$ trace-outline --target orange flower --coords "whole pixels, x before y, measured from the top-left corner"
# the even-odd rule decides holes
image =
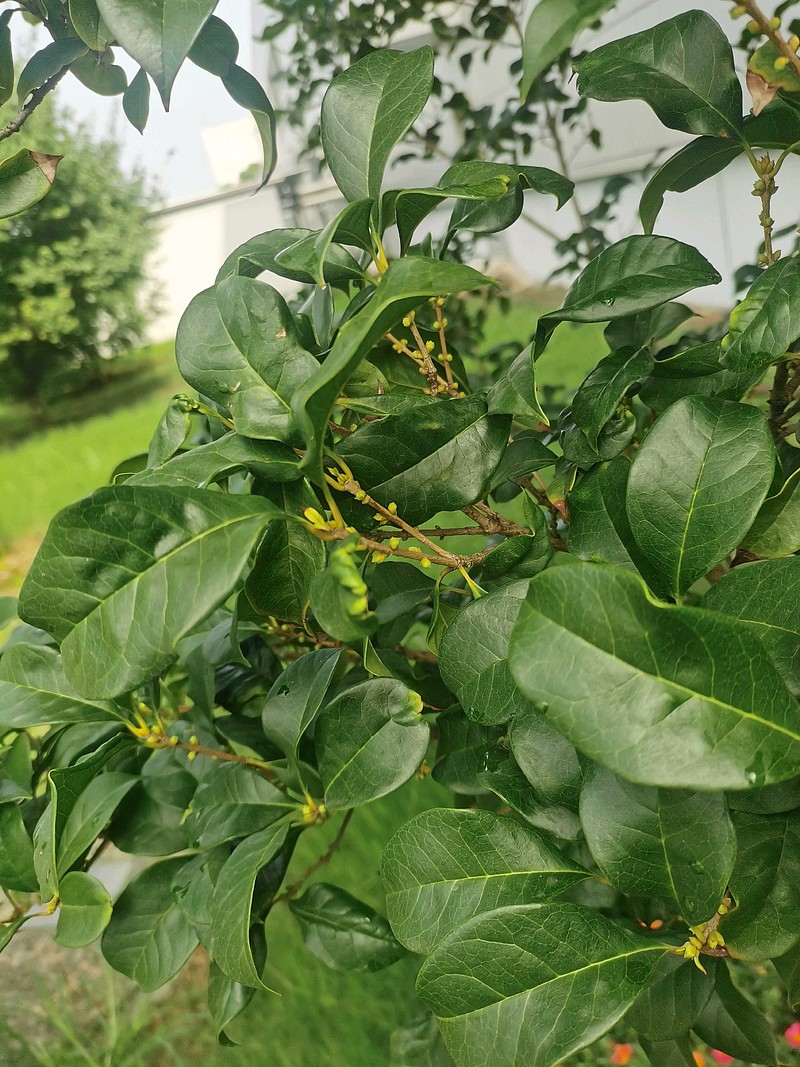
[[[624,1067],[630,1063],[634,1054],[634,1046],[625,1042],[624,1044],[616,1044],[613,1049],[611,1054],[610,1063],[618,1067]]]
[[[696,1067],[706,1067],[706,1061],[704,1055],[699,1051],[694,1051],[693,1056]]]

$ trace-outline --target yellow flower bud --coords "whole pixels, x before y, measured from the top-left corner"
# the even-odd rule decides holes
[[[789,64],[789,61],[787,57],[781,56],[774,61],[774,69],[778,71],[784,70]]]
[[[431,561],[426,555],[420,560],[421,566],[425,569],[431,568]]]

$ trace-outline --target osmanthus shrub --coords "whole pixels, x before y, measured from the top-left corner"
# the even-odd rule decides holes
[[[536,327],[530,344],[486,390],[469,386],[475,356],[448,342],[448,297],[492,284],[489,278],[447,256],[454,234],[502,231],[519,217],[526,196],[571,197],[570,182],[542,167],[475,161],[452,165],[433,188],[385,189],[388,157],[425,106],[433,76],[431,52],[374,51],[332,81],[321,111],[322,146],[347,205],[324,230],[278,229],[249,239],[222,264],[216,283],[191,301],[177,332],[177,362],[198,398],[176,397],[156,429],[148,454],[123,466],[108,485],[56,515],[28,575],[0,665],[0,883],[16,908],[0,944],[43,907],[58,912],[57,941],[77,947],[100,937],[107,961],[149,991],[172,979],[200,943],[211,955],[210,1010],[222,1040],[263,981],[273,909],[288,903],[312,952],[332,968],[374,970],[418,953],[418,991],[435,1021],[397,1039],[407,1063],[552,1067],[626,1019],[654,1065],[692,1064],[692,1035],[751,1065],[779,1062],[767,1022],[731,981],[727,960],[774,961],[794,1004],[800,997],[800,454],[795,433],[800,379],[800,259],[777,252],[771,211],[777,176],[800,144],[800,43],[747,3],[762,45],[753,61],[766,88],[758,117],[747,115],[726,35],[708,14],[693,10],[582,57],[577,88],[593,100],[644,99],[664,124],[695,137],[654,175],[641,200],[644,229],[600,253]],[[696,248],[653,232],[662,198],[710,178],[739,155],[750,161],[764,241],[759,275],[717,339],[675,339],[690,310],[676,299],[721,278]],[[339,849],[352,811],[429,772],[454,793],[454,807],[425,811],[392,835],[383,855],[386,917],[331,883],[283,882],[299,836],[332,819]],[[536,364],[563,323],[606,323],[607,351],[557,419],[537,399]],[[112,902],[90,868],[105,844],[156,859]],[[294,309],[260,276],[267,271],[303,284],[306,297]]]

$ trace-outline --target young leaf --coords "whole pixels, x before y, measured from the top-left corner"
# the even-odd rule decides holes
[[[83,41],[75,37],[65,37],[52,41],[32,56],[21,71],[17,80],[17,96],[19,104],[23,105],[34,90],[40,87],[79,57],[86,54],[87,46]]]
[[[34,863],[34,848],[32,840],[23,820],[21,807],[14,803],[0,804],[0,885],[5,890],[29,894],[39,892],[39,882]],[[3,927],[0,927],[0,950],[5,946],[2,941]]]
[[[528,345],[514,361],[506,373],[497,379],[486,396],[489,413],[507,413],[549,426],[549,420],[542,408],[538,398],[535,377],[535,366],[532,356],[532,345]]]
[[[112,916],[112,903],[107,889],[92,875],[79,871],[72,871],[60,882],[58,919],[54,940],[64,948],[80,948],[92,943],[102,934]]]
[[[460,1067],[514,1067],[519,1064],[552,1065],[594,1041],[614,1025],[645,987],[657,962],[670,947],[624,929],[588,909],[563,902],[505,907],[465,922],[435,948],[420,970],[417,985],[420,995],[431,1004],[446,1043]],[[586,1004],[592,1004],[591,1021],[586,1016]]]
[[[257,495],[245,498],[198,490],[146,488],[122,485],[100,490],[60,512],[52,522],[27,577],[20,597],[20,611],[25,620],[51,632],[60,642],[66,676],[79,692],[94,699],[114,696],[132,690],[165,668],[175,657],[175,643],[229,594],[275,508]],[[181,579],[189,575],[191,596]]]
[[[135,982],[143,992],[151,992],[161,987],[181,970],[199,943],[195,931],[174,898],[171,885],[173,879],[187,861],[185,857],[176,857],[155,864],[147,868],[130,883],[115,903],[112,916],[103,936],[101,944],[103,955],[110,966]]]
[[[523,62],[520,94],[523,101],[527,98],[534,81],[558,59],[583,29],[590,25],[606,11],[615,6],[616,0],[538,0],[531,13],[525,28],[522,58]]]
[[[524,901],[547,901],[587,877],[587,871],[554,848],[538,832],[514,820],[483,810],[432,809],[419,815],[401,827],[390,840],[385,849],[381,869],[386,892],[387,913],[396,937],[410,950],[426,954],[453,931],[477,915]]]
[[[421,717],[422,701],[420,696],[395,679],[374,678],[355,685],[341,693],[325,707],[318,717],[315,730],[315,742],[320,776],[325,789],[325,803],[328,808],[348,808],[374,800],[399,787],[415,773],[425,756],[430,736],[429,726]]]
[[[759,637],[789,688],[796,695],[800,695],[800,614],[797,607],[800,600],[800,558],[792,558],[761,562],[737,567],[713,585],[702,601],[702,608],[720,611],[750,625],[751,629]]]
[[[511,678],[507,662],[509,640],[528,587],[527,581],[518,581],[480,598],[461,610],[448,628],[441,642],[439,663],[442,679],[455,695],[468,717],[477,723],[484,725],[506,723],[516,715],[530,712],[530,706]]]
[[[521,215],[524,205],[524,191],[531,189],[542,194],[556,196],[558,210],[572,197],[575,185],[562,175],[546,168],[491,162],[480,160],[465,160],[452,165],[441,178],[439,185],[444,188],[494,179],[504,181],[508,187],[505,195],[482,202],[459,198],[452,212],[446,240],[457,230],[465,229],[477,234],[495,233],[511,226]]]
[[[800,334],[800,260],[794,255],[774,264],[759,274],[743,301],[730,314],[728,344],[724,349],[722,359],[724,365],[734,371],[741,371],[765,369],[772,363],[785,356],[789,347]]]
[[[78,35],[92,52],[103,52],[113,40],[113,36],[103,21],[98,10],[96,0],[69,0],[69,16],[73,26]]]
[[[772,1065],[777,1063],[774,1042],[769,1021],[734,985],[724,961],[717,966],[714,992],[693,1028],[698,1037],[708,1045],[748,1064],[761,1064]]]
[[[191,799],[191,810],[185,820],[185,826],[194,847],[208,849],[236,838],[245,837],[264,829],[285,815],[287,808],[286,797],[280,790],[251,769],[234,764],[218,764],[210,768]]]
[[[627,782],[601,767],[594,765],[586,769],[580,802],[580,818],[587,844],[595,860],[612,885],[627,895],[661,898],[691,925],[709,920],[715,913],[725,894],[736,855],[736,840],[723,795],[716,793],[698,793],[650,788]]]
[[[490,414],[484,397],[476,395],[423,406],[389,419],[366,423],[339,444],[337,452],[347,462],[363,489],[385,507],[395,502],[399,514],[409,523],[422,523],[441,511],[453,511],[472,504],[483,495],[506,447],[511,420],[508,416]]]
[[[55,179],[57,166],[63,157],[47,155],[23,149],[0,162],[0,220],[19,214],[39,202],[49,191]]]
[[[0,725],[3,729],[24,728],[62,723],[93,722],[108,722],[123,718],[120,711],[109,702],[91,700],[81,697],[65,677],[59,653],[51,647],[19,644],[8,649],[0,660]]]
[[[294,281],[311,284],[315,282],[313,256],[309,255],[302,267],[295,264],[295,255],[291,266],[279,259],[281,253],[294,246],[295,251],[301,240],[313,251],[319,232],[301,228],[273,229],[248,240],[236,248],[227,258],[218,272],[216,279],[217,284],[232,275],[255,278],[266,270]],[[339,288],[347,288],[350,281],[363,279],[363,272],[351,254],[338,244],[332,244],[326,254],[324,276],[327,283]]]
[[[106,772],[89,781],[74,801],[71,797],[68,812],[64,818],[64,788],[71,788],[65,776],[70,772],[52,771],[51,777],[54,787],[58,781],[58,798],[56,804],[57,846],[56,851],[57,874],[59,881],[91,846],[121,802],[138,780],[136,776],[117,771]]]
[[[747,789],[800,775],[800,712],[763,648],[746,627],[718,613],[654,603],[640,580],[622,569],[587,564],[549,569],[532,580],[511,639],[509,653],[510,671],[523,694],[584,753],[626,779],[648,785],[705,790]],[[564,671],[564,662],[580,664],[580,670]],[[664,761],[663,752],[676,752],[676,758]]]
[[[778,494],[768,497],[756,516],[752,526],[743,539],[742,547],[760,556],[768,558],[777,558],[790,555],[800,550],[800,471],[795,471],[787,480]]]
[[[224,974],[242,985],[257,989],[269,989],[264,984],[254,958],[250,935],[253,899],[257,877],[278,855],[286,843],[289,827],[287,822],[274,824],[242,841],[233,852],[220,871],[214,891],[212,907],[212,957]]]
[[[299,922],[306,947],[329,968],[335,970],[372,972],[389,966],[405,955],[406,951],[395,938],[386,919],[372,908],[337,886],[319,883],[308,888],[301,897],[289,900],[289,908]]]
[[[669,238],[636,235],[624,239],[604,250],[584,268],[569,290],[560,309],[541,317],[537,325],[534,347],[534,357],[541,355],[558,324],[563,321],[602,322],[628,316],[660,305],[698,287],[718,283],[722,277],[695,248]]]
[[[755,407],[717,399],[689,396],[675,403],[660,417],[635,456],[628,482],[626,505],[632,530],[639,547],[672,596],[680,596],[698,579],[739,545],[756,517],[772,482],[776,454],[765,419]]]
[[[589,53],[575,65],[578,75],[578,90],[581,95],[604,101],[642,99],[651,107],[665,126],[691,133],[740,139],[742,126],[742,92],[734,66],[731,44],[716,21],[704,11],[689,11],[641,32],[609,43]]]
[[[320,122],[321,141],[327,164],[346,200],[355,201],[365,198],[378,199],[384,172],[392,151],[418,117],[426,103],[433,83],[433,51],[427,46],[409,53],[383,49],[368,54],[337,76],[330,85],[322,103]]]
[[[625,350],[606,356],[590,373],[578,389],[572,401],[572,416],[575,423],[585,434],[590,446],[596,449],[598,436],[632,386],[649,373],[653,365],[653,358],[644,348],[637,351]]]
[[[151,76],[159,91],[165,110],[169,109],[171,91],[175,79],[194,42],[216,7],[218,0],[150,0],[144,5],[133,0],[96,0],[100,15],[119,44]]]

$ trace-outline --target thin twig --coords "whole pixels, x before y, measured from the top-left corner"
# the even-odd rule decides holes
[[[772,41],[800,77],[800,57],[790,46],[788,42],[780,32],[779,27],[773,26],[770,19],[764,14],[756,0],[741,0],[741,5],[753,21],[757,24],[760,31]]]
[[[303,874],[298,880],[273,899],[273,904],[292,899],[299,893],[308,879],[318,870],[329,862],[338,850],[354,812],[354,809],[349,809],[345,815],[335,838],[329,847]]]
[[[19,132],[24,124],[46,97],[58,84],[70,69],[70,65],[66,65],[48,79],[44,84],[33,91],[28,100],[13,119],[0,129],[0,141],[6,139]]]

